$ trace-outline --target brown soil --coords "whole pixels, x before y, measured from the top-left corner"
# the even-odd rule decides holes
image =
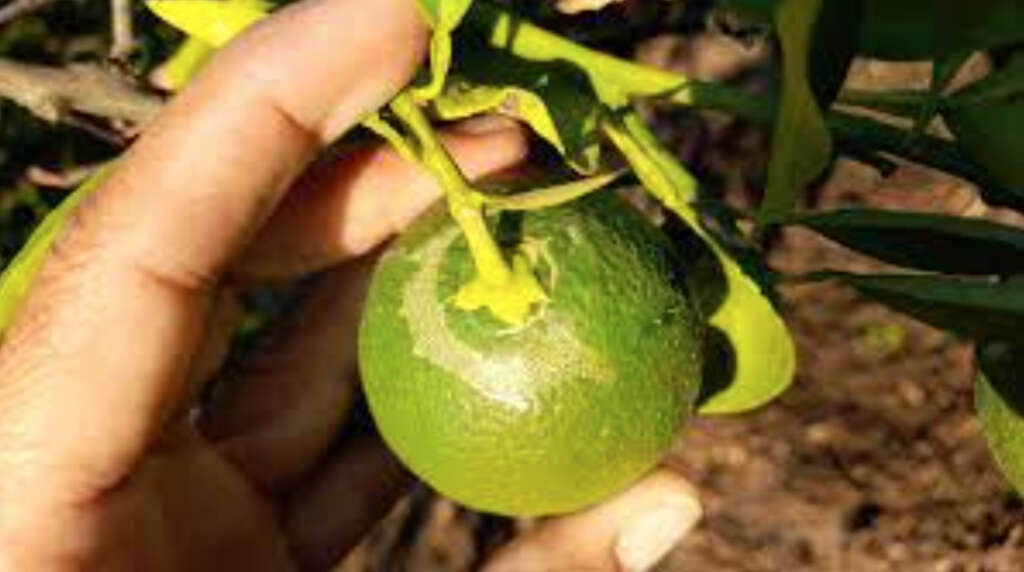
[[[663,570],[792,571],[1017,571],[1024,562],[1024,509],[992,463],[972,407],[973,358],[970,345],[858,296],[855,292],[832,283],[782,288],[786,319],[796,338],[801,360],[796,385],[773,405],[744,418],[700,420],[668,461],[697,483],[707,507],[704,523],[664,562]],[[903,167],[885,181],[869,168],[843,161],[820,193],[821,207],[853,203],[962,213],[967,210],[1007,218],[1006,213],[987,212],[965,185],[915,166]],[[798,273],[824,267],[866,271],[886,269],[805,230],[786,231],[772,250],[769,261],[776,269]]]

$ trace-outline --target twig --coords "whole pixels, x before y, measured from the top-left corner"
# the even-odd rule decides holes
[[[572,14],[589,11],[597,11],[614,2],[620,2],[623,0],[558,0],[556,4],[557,9],[563,13]]]
[[[54,171],[35,165],[29,167],[25,173],[26,179],[36,186],[61,189],[70,189],[78,186],[104,165],[104,163],[98,163],[73,167],[64,171]]]
[[[14,0],[9,4],[0,9],[0,25],[3,25],[55,2],[57,0]]]
[[[120,131],[112,125],[101,122],[89,116],[71,114],[67,114],[60,120],[65,124],[85,132],[95,138],[105,142],[115,147],[123,147],[129,142],[129,135]]]
[[[9,99],[25,107],[36,115],[50,122],[66,121],[72,111],[105,118],[125,120],[137,124],[145,124],[153,118],[162,106],[162,100],[158,97],[144,93],[120,75],[94,65],[78,64],[62,68],[25,64],[0,57],[0,97]]]
[[[134,50],[134,38],[132,14],[132,0],[111,0],[111,15],[112,43],[110,51],[110,57],[115,60],[123,60]]]

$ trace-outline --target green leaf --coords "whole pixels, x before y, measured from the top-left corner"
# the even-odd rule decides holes
[[[934,94],[939,95],[946,89],[959,71],[975,53],[974,51],[964,51],[962,52],[955,52],[941,56],[934,61],[930,90]]]
[[[584,77],[574,68],[557,63],[532,62],[515,58],[489,48],[473,46],[466,57],[458,58],[454,72],[442,94],[432,102],[433,112],[442,119],[455,120],[486,112],[494,112],[520,119],[529,125],[536,134],[551,144],[576,171],[590,175],[599,169],[600,141],[598,125],[600,107]]]
[[[975,405],[990,449],[1003,473],[1018,491],[1024,494],[1024,374],[1024,346],[1013,346],[1003,343],[990,343],[978,348],[979,373],[975,383]]]
[[[537,210],[567,203],[606,187],[620,177],[625,171],[618,171],[591,176],[547,187],[532,189],[528,191],[502,195],[485,195],[482,202],[489,210],[518,211]]]
[[[222,47],[243,31],[268,15],[273,10],[273,4],[259,0],[149,0],[146,4],[151,11],[163,20],[187,34],[191,38],[204,45],[209,49],[216,49]]]
[[[250,26],[267,16],[273,5],[255,0],[232,0],[228,1],[208,0],[151,0],[146,3],[148,8],[161,19],[212,47],[217,48],[221,47]]]
[[[858,31],[858,52],[862,55],[884,59],[907,60],[927,60],[1010,45],[1024,40],[1024,13],[1019,0],[977,0],[971,3],[960,0],[863,0],[864,8]],[[761,23],[770,23],[773,12],[784,0],[720,0],[718,1]],[[827,4],[842,4],[847,1],[832,0]]]
[[[969,157],[984,168],[998,184],[1010,188],[1024,190],[1024,163],[1021,152],[1021,135],[1024,131],[1024,50],[1016,55],[1006,66],[980,81],[948,98],[943,114],[958,143]]]
[[[1009,45],[1024,39],[1024,13],[1020,0],[975,0],[968,2],[961,0],[866,0],[864,19],[862,23],[859,43],[861,54],[884,59],[922,60]]]
[[[418,0],[425,16],[433,31],[430,47],[430,79],[426,85],[418,86],[414,92],[418,101],[430,101],[440,94],[443,88],[451,65],[452,55],[452,33],[458,26],[472,5],[474,0]]]
[[[738,264],[719,247],[713,245],[714,259],[721,277],[720,286],[711,286],[715,282],[707,278],[696,289],[704,313],[711,316],[709,322],[712,327],[706,364],[704,398],[697,412],[704,415],[718,415],[745,412],[765,405],[786,390],[792,382],[796,368],[796,354],[794,345],[784,322],[758,284],[745,273]]]
[[[720,3],[735,11],[739,14],[756,22],[764,24],[771,24],[779,0],[719,0]]]
[[[189,36],[168,60],[161,64],[155,73],[160,79],[160,86],[168,90],[177,91],[183,88],[187,83],[207,62],[212,55],[215,49],[201,40]]]
[[[945,277],[929,275],[859,275],[840,273],[829,274],[856,288],[859,292],[899,311],[940,328],[946,329],[967,337],[979,340],[1022,340],[1024,336],[1024,284],[1013,281],[998,282],[987,279]]]
[[[78,205],[94,190],[102,183],[109,168],[105,167],[94,174],[75,190],[55,209],[49,213],[33,232],[26,243],[11,262],[6,267],[0,277],[0,335],[9,327],[43,264],[53,243],[59,235],[65,223]]]
[[[849,67],[856,53],[859,28],[863,12],[863,0],[844,0],[840,1],[825,1],[815,24],[811,49],[809,54],[810,78],[810,86],[820,107],[825,110],[833,103],[848,74]]]
[[[890,263],[906,267],[957,274],[1024,274],[1024,230],[1014,227],[984,220],[943,215],[869,209],[841,209],[818,214],[794,218],[787,222],[806,226],[852,249]]]
[[[696,199],[696,180],[657,140],[634,113],[625,118],[625,130],[605,122],[605,132],[626,158],[647,190],[681,219],[699,239],[695,255],[691,256],[690,282],[700,310],[710,324],[709,341],[706,353],[703,398],[697,412],[707,415],[741,413],[765,405],[786,390],[792,382],[796,367],[795,347],[784,322],[758,284],[745,273],[740,266],[700,225],[700,217],[694,206]]]
[[[783,62],[780,109],[776,122],[772,145],[772,155],[768,168],[766,192],[761,208],[761,215],[765,220],[772,221],[790,212],[799,201],[808,185],[812,183],[829,164],[832,154],[832,139],[809,83],[809,56],[815,24],[823,0],[782,0],[776,14],[776,24],[781,43]]]
[[[688,101],[688,95],[679,95],[690,86],[690,80],[676,73],[645,66],[588,48],[539,27],[520,17],[511,10],[487,1],[475,3],[466,20],[467,28],[493,48],[521,59],[541,63],[560,64],[567,69],[573,65],[588,78],[599,101],[612,109],[627,108],[632,98],[676,93],[680,100]],[[460,41],[464,52],[470,53],[474,50]]]

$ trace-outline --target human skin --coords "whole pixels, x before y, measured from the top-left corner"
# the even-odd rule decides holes
[[[356,392],[354,338],[372,250],[406,225],[440,194],[428,176],[383,148],[364,148],[339,155],[322,153],[327,145],[407,84],[424,57],[428,33],[411,0],[312,0],[285,8],[222,50],[193,84],[171,102],[70,220],[0,348],[0,570],[326,570],[343,556],[404,491],[410,479],[378,440],[364,439],[337,450],[332,446]],[[661,469],[601,507],[545,523],[494,556],[492,569],[642,569],[652,564],[691,527],[699,511],[689,486],[675,474]],[[210,407],[200,408],[195,397],[222,361],[239,312],[237,294],[258,280],[282,280],[322,270],[301,308],[271,331],[240,369],[240,379]],[[524,159],[527,144],[520,128],[503,122],[479,121],[447,130],[445,144],[469,177],[504,171]]]

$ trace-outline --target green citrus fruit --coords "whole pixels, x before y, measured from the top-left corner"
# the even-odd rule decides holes
[[[979,349],[979,362],[982,370],[975,383],[975,404],[990,450],[1005,475],[1018,491],[1024,492],[1024,383],[1019,383],[1021,367],[1024,363],[1024,348],[1016,348],[1000,343],[989,343]]]
[[[503,249],[527,255],[547,296],[522,326],[509,326],[485,309],[466,311],[452,303],[460,286],[472,280],[475,271],[463,236],[443,208],[436,208],[413,225],[381,259],[371,285],[359,337],[360,366],[368,402],[382,437],[410,469],[440,492],[474,509],[510,515],[537,515],[571,511],[596,502],[630,484],[657,462],[690,415],[700,385],[702,328],[683,285],[682,263],[664,235],[616,195],[604,193],[560,207],[525,213],[506,213],[493,225]]]

